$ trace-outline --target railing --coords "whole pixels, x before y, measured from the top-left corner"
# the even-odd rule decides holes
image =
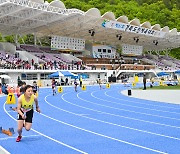
[[[76,13],[84,15],[84,12],[80,10],[76,9],[65,9],[52,6],[48,5],[50,4],[44,3],[38,3],[27,0],[9,0],[11,1],[5,0],[0,0],[0,3],[8,2],[15,3],[13,4],[24,6],[29,7],[33,9],[36,9],[41,10],[47,12],[47,11],[50,12],[54,13],[67,15],[69,14]]]

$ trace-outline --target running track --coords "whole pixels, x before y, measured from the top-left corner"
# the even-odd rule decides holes
[[[149,101],[125,96],[120,93],[126,88],[121,85],[111,85],[111,89],[104,89],[100,90],[98,86],[89,86],[86,91],[82,91],[79,87],[77,94],[72,87],[65,87],[63,93],[53,96],[50,88],[40,89],[39,96],[39,105],[41,110],[41,114],[35,112],[34,117],[33,126],[30,132],[23,130],[23,138],[21,142],[17,143],[15,141],[17,133],[10,137],[0,133],[0,145],[12,154],[19,154],[24,153],[28,154],[33,153],[73,154],[77,153],[116,154],[116,153],[121,154],[140,153],[144,154],[155,153],[171,153],[175,154],[180,152],[180,106],[178,105]],[[13,126],[16,130],[16,119],[17,113],[9,110],[9,105],[5,104],[6,97],[0,97],[0,126],[6,129]]]

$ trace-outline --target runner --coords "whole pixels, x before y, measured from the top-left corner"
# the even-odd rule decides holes
[[[99,85],[101,91],[102,88],[101,83],[101,79],[99,77],[98,82]]]
[[[75,88],[75,92],[77,92],[77,86],[78,84],[76,78],[74,81]]]
[[[18,136],[16,140],[16,142],[19,142],[22,138],[22,131],[23,125],[28,132],[31,129],[32,125],[33,111],[34,113],[33,107],[34,101],[36,105],[36,111],[40,113],[40,109],[38,105],[38,101],[36,97],[33,93],[33,90],[31,85],[28,85],[24,87],[24,94],[21,95],[18,99],[18,104],[17,108],[18,116],[17,122],[18,126],[17,132],[18,130]]]
[[[38,87],[36,81],[34,81],[33,83],[33,87],[32,85],[34,95],[38,96],[36,95],[38,94],[36,94],[38,90]]]
[[[56,93],[56,83],[55,79],[52,79],[52,85],[53,97]]]

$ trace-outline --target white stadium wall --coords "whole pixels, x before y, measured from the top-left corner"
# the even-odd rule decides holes
[[[109,59],[114,58],[115,58],[116,54],[116,49],[114,47],[105,45],[93,45],[92,49],[93,57],[96,58],[111,58]]]
[[[133,55],[137,56],[138,55],[142,55],[143,51],[143,46],[132,45],[124,44],[122,46],[122,54],[127,55]]]
[[[51,41],[51,48],[54,49],[66,49],[77,50],[81,51],[85,49],[85,41],[84,39],[74,38],[67,37],[57,36],[52,36]]]
[[[0,45],[1,43],[1,47],[4,51],[9,52],[13,54],[17,51],[16,50],[15,44],[14,46],[12,43],[5,42],[1,42]]]

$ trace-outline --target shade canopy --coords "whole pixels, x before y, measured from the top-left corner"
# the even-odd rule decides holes
[[[62,76],[68,77],[72,77],[77,76],[77,75],[68,71],[59,71],[55,72],[49,75],[50,78],[57,77],[64,77]]]
[[[175,71],[175,73],[180,74],[180,70],[176,70],[178,71]]]
[[[161,72],[157,73],[157,76],[168,76],[169,74],[165,72]]]
[[[11,77],[7,75],[0,75],[0,78],[9,79],[11,79]]]
[[[77,76],[77,75],[68,71],[61,71],[61,72],[64,76],[69,77]]]
[[[59,71],[58,71],[56,72],[55,72],[49,75],[50,78],[59,77],[65,76]]]
[[[143,46],[144,51],[164,51],[169,50],[180,47],[180,34],[175,26],[172,30],[167,25],[163,28],[157,23],[153,23],[153,24],[148,21],[143,21],[144,23],[137,18],[135,18],[129,21],[128,17],[122,14],[122,16],[116,18],[115,14],[112,12],[106,12],[102,15],[100,10],[96,8],[91,8],[85,12],[81,10],[74,8],[67,9],[65,5],[61,0],[51,0],[50,4],[48,1],[41,0],[0,0],[0,32],[3,36],[12,35],[18,35],[23,36],[29,34],[33,34],[38,37],[45,37],[62,36],[72,38],[77,38],[86,40],[93,43],[98,43],[116,46],[118,49],[124,44]],[[94,31],[93,35],[89,33],[90,29]],[[121,34],[122,38],[121,40],[116,36]],[[139,41],[137,43],[134,38],[138,38]]]

